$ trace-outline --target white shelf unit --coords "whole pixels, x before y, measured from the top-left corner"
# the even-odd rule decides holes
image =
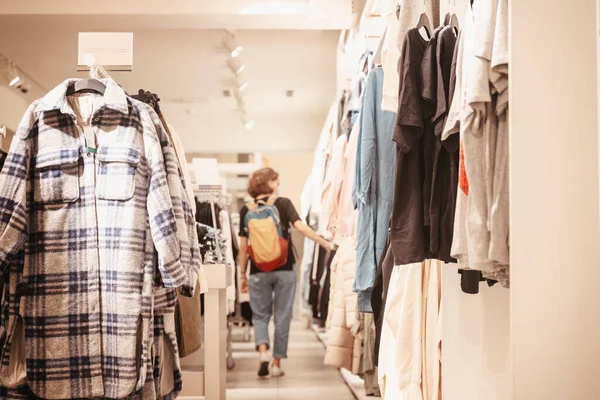
[[[183,388],[180,398],[188,400],[226,400],[226,380],[227,368],[226,363],[227,341],[227,313],[226,288],[231,284],[230,271],[231,266],[220,264],[203,266],[209,289],[204,295],[204,326],[203,347],[197,352],[181,360],[183,379]]]

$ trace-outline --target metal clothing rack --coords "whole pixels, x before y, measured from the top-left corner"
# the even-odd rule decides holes
[[[195,197],[198,201],[203,202],[210,202],[212,201],[223,209],[228,209],[232,205],[232,201],[233,197],[229,194],[226,194],[221,192],[217,193],[213,191],[208,191],[199,189],[194,191]]]

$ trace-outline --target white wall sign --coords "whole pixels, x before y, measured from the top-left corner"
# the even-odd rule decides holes
[[[133,32],[79,32],[78,60],[78,71],[85,71],[89,70],[86,60],[93,56],[98,64],[102,66],[108,71],[132,71],[133,65]]]
[[[194,170],[195,178],[195,183],[201,187],[221,187],[222,182],[221,177],[219,171],[218,163],[217,159],[213,158],[192,158],[192,165]]]

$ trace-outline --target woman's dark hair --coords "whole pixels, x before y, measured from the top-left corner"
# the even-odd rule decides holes
[[[248,186],[248,192],[251,196],[255,198],[261,195],[272,194],[274,190],[269,186],[269,182],[278,179],[279,174],[271,168],[264,168],[254,172],[251,177]]]

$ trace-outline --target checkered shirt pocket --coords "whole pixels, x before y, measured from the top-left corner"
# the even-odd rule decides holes
[[[34,176],[34,201],[38,203],[52,203],[73,202],[78,200],[80,195],[79,186],[79,164],[80,152],[78,147],[67,147],[65,148],[53,148],[40,150],[35,157]]]
[[[135,189],[135,180],[136,170],[141,157],[141,153],[139,149],[134,146],[128,145],[113,145],[109,147],[99,147],[97,155],[99,162],[97,181],[97,195],[99,199],[106,200],[128,200],[133,197]]]

